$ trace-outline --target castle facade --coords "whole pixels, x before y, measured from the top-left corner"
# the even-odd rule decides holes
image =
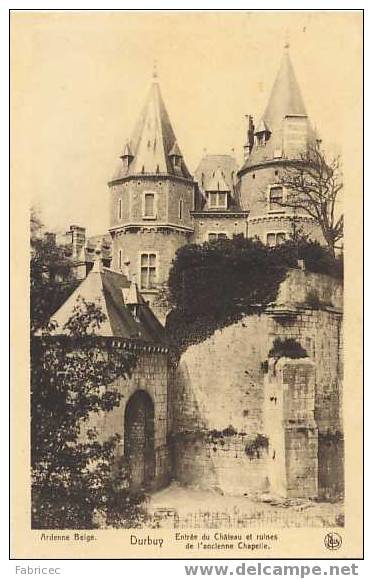
[[[280,205],[286,197],[286,190],[280,183],[280,177],[290,160],[316,140],[295,75],[287,47],[286,49],[266,108],[258,124],[254,126],[252,116],[248,117],[247,140],[244,146],[244,165],[240,167],[231,155],[205,155],[200,162],[193,177],[187,168],[162,97],[158,79],[155,75],[144,107],[132,135],[123,149],[117,169],[109,182],[110,198],[110,234],[112,238],[112,269],[124,273],[137,282],[144,297],[152,305],[160,287],[166,284],[172,261],[178,248],[188,243],[197,243],[241,234],[247,237],[257,237],[266,244],[276,245],[290,237],[295,227],[321,241],[321,233],[315,221],[303,211],[291,209]]]

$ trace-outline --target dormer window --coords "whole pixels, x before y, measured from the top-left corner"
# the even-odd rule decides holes
[[[227,209],[227,192],[209,192],[209,208],[212,209]]]
[[[128,170],[129,167],[134,157],[132,153],[131,148],[129,143],[127,143],[124,148],[124,150],[121,156],[122,161],[125,169]]]
[[[146,219],[156,219],[156,193],[152,192],[144,192],[143,199],[143,218]]]
[[[264,146],[269,139],[271,135],[271,132],[268,126],[264,120],[261,120],[261,121],[255,133],[256,140],[256,144],[259,146]]]
[[[169,153],[169,157],[171,161],[174,168],[181,169],[181,165],[182,155],[179,147],[176,141],[175,141],[173,146]]]

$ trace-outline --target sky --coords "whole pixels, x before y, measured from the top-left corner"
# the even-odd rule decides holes
[[[332,12],[294,11],[231,12],[223,11],[200,12],[186,11],[100,11],[66,12],[13,13],[11,20],[11,140],[13,191],[17,197],[39,207],[47,229],[63,232],[72,224],[85,226],[89,235],[106,232],[109,225],[109,192],[107,183],[114,171],[122,148],[131,134],[151,83],[154,60],[157,64],[160,87],[181,149],[190,171],[194,171],[205,150],[209,153],[233,154],[241,164],[245,134],[245,114],[252,114],[257,122],[265,107],[286,43],[290,43],[290,53],[309,116],[317,127],[326,149],[340,151],[344,160],[350,153],[351,133],[360,130],[359,119],[361,115],[361,14],[351,11]]]

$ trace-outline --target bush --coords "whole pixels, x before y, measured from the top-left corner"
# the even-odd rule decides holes
[[[288,268],[296,268],[300,259],[304,260],[306,269],[316,273],[322,273],[340,277],[343,271],[343,264],[331,256],[327,250],[315,242],[309,241],[304,237],[292,240],[273,248],[268,247],[256,239],[247,239],[242,236],[236,236],[232,239],[224,239],[204,243],[200,245],[192,244],[181,247],[177,252],[170,271],[168,285],[169,289],[168,298],[173,309],[167,319],[166,327],[171,339],[181,347],[204,340],[217,329],[222,328],[238,320],[244,315],[262,311],[272,302],[276,301],[279,285],[285,279]]]
[[[268,358],[279,358],[284,357],[291,358],[295,359],[309,357],[306,351],[295,339],[291,338],[286,339],[276,338],[270,351],[269,350]]]
[[[167,319],[167,328],[171,337],[179,344],[201,341],[220,327],[224,327],[237,320],[244,314],[263,310],[268,304],[276,299],[279,285],[285,279],[287,267],[274,251],[256,240],[236,236],[233,240],[224,239],[198,245],[188,245],[178,249],[169,277],[169,298],[174,309]]]

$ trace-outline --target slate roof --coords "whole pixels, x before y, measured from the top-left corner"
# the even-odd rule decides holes
[[[262,118],[269,130],[273,132],[279,128],[283,118],[287,115],[298,115],[307,116],[306,110],[298,83],[295,74],[288,50],[286,49],[284,52],[279,70],[272,89],[268,103]]]
[[[270,137],[264,145],[255,145],[240,171],[260,163],[282,157],[283,145],[283,122],[286,117],[291,116],[297,116],[306,118],[308,127],[308,139],[312,139],[313,137],[302,95],[296,77],[287,46],[285,49],[277,76],[273,85],[267,105],[262,117],[257,125],[255,133],[265,130],[271,132]]]
[[[242,211],[237,181],[237,172],[238,166],[234,157],[230,155],[212,155],[208,154],[203,157],[197,167],[194,176],[199,186],[199,196],[196,208],[196,212],[204,211],[213,212],[213,210],[208,209],[206,204],[207,198],[206,192],[211,191],[228,191],[228,208],[223,212],[237,212]]]
[[[63,327],[71,316],[80,297],[99,306],[107,318],[97,331],[97,335],[107,337],[128,338],[148,342],[165,342],[165,336],[163,327],[138,291],[135,292],[138,299],[137,317],[133,316],[129,301],[124,299],[129,291],[133,294],[133,286],[126,276],[103,267],[96,261],[94,267],[87,276],[59,309],[51,318],[59,324],[55,334],[65,334]]]
[[[150,174],[159,174],[183,177],[188,179],[192,178],[186,165],[182,158],[179,166],[174,166],[170,155],[176,154],[182,157],[182,154],[176,141],[176,137],[167,111],[163,100],[157,79],[154,79],[145,104],[130,140],[126,145],[123,155],[129,153],[134,156],[127,169],[121,160],[112,180],[119,179],[133,175]]]
[[[213,173],[211,177],[207,182],[204,188],[205,191],[210,192],[222,191],[223,192],[228,192],[232,190],[232,186],[228,185],[224,175],[221,168],[219,166]]]

